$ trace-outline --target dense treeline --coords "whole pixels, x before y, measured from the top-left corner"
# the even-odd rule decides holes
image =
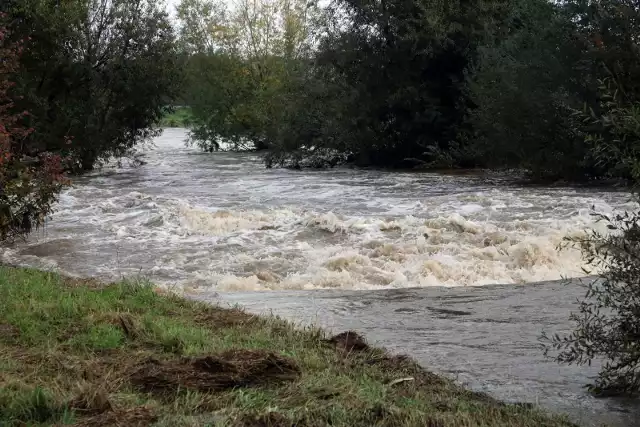
[[[187,102],[194,107],[195,121],[192,139],[206,150],[217,150],[223,142],[231,149],[268,148],[267,164],[324,166],[341,161],[387,167],[480,167],[525,169],[540,178],[583,179],[605,177],[630,178],[636,166],[633,135],[637,107],[639,3],[631,0],[573,0],[557,3],[545,0],[489,1],[481,2],[430,0],[335,0],[325,7],[294,0],[245,1],[230,9],[215,0],[183,0],[178,10],[183,51],[188,54]]]
[[[34,227],[41,224],[65,181],[61,173],[86,171],[107,158],[124,156],[137,144],[146,140],[157,132],[153,126],[163,114],[163,106],[171,102],[177,91],[181,76],[174,30],[162,3],[152,0],[71,0],[67,1],[33,0],[7,0],[0,5],[0,48],[2,55],[0,66],[0,146],[3,160],[0,164],[0,239],[5,240],[27,233]]]

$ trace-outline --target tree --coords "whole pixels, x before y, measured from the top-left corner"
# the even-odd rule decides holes
[[[477,2],[430,0],[333,0],[323,12],[298,0],[241,0],[229,11],[203,0],[183,0],[182,11],[185,38],[214,38],[189,54],[190,98],[198,121],[191,136],[202,149],[218,150],[223,140],[233,149],[270,148],[265,160],[268,166],[333,165],[342,161],[385,167],[461,167],[518,168],[537,179],[598,179],[609,176],[628,178],[638,156],[630,128],[635,123],[639,74],[637,41],[639,37],[637,2],[630,0],[572,0],[561,2],[530,0]],[[599,88],[607,77],[619,90],[608,93]]]
[[[579,116],[587,126],[586,140],[590,148],[590,155],[593,159],[594,165],[600,170],[602,175],[625,179],[637,188],[640,183],[640,100],[631,95],[613,75],[602,80],[600,88],[600,103],[597,107],[598,113],[593,109],[583,112]]]
[[[270,146],[277,131],[284,106],[283,102],[303,58],[309,54],[314,6],[299,0],[241,0],[227,11],[218,2],[185,0],[178,7],[183,37],[183,45],[196,46],[188,40],[193,34],[202,34],[201,28],[213,28],[210,23],[216,21],[216,31],[206,31],[207,43],[188,52],[187,102],[192,106],[196,122],[192,130],[192,140],[202,148],[209,151],[219,150],[221,140],[236,150],[266,148]]]
[[[583,160],[586,154],[584,136],[572,123],[572,110],[582,104],[595,82],[586,55],[586,46],[574,36],[577,30],[570,16],[559,6],[545,0],[520,0],[515,2],[499,24],[494,26],[490,36],[480,48],[478,62],[468,72],[470,98],[475,106],[468,113],[468,132],[460,135],[460,152],[456,153],[459,163],[471,157],[477,165],[485,167],[501,167],[524,168],[538,178],[579,177],[584,173]]]
[[[589,284],[587,294],[571,317],[576,324],[575,330],[566,336],[552,336],[546,352],[557,351],[554,357],[557,362],[583,364],[603,358],[604,364],[596,381],[590,388],[594,392],[612,394],[636,394],[640,392],[640,210],[611,216],[598,215],[598,219],[606,223],[608,233],[590,231],[586,238],[568,240],[569,244],[579,245],[590,268],[586,272],[595,274],[599,280]],[[597,102],[580,114],[592,158],[602,174],[629,179],[636,193],[640,182],[640,51],[638,45],[640,30],[640,5],[634,1],[577,1],[573,3],[580,28],[591,42],[591,53],[597,61],[599,75],[603,75]]]
[[[46,215],[50,213],[58,193],[66,181],[62,173],[63,167],[61,157],[44,152],[40,153],[37,158],[25,157],[24,144],[26,139],[33,134],[33,129],[25,128],[22,124],[29,115],[29,112],[16,112],[13,91],[15,85],[11,80],[19,70],[19,58],[23,51],[23,45],[10,42],[10,34],[5,24],[6,15],[0,14],[0,85],[0,241],[3,242],[27,235],[32,229],[42,225]]]
[[[636,184],[640,183],[640,49],[638,42],[640,35],[640,4],[636,1],[625,0],[621,1],[604,0],[589,2],[575,0],[570,4],[585,38],[589,39],[590,53],[597,65],[595,76],[599,82],[596,100],[584,106],[580,116],[590,153],[590,157],[600,174],[611,177],[627,179]]]
[[[176,93],[180,77],[174,35],[166,14],[153,0],[73,0],[62,2],[52,2],[45,0],[8,0],[1,3],[0,60],[0,241],[10,240],[27,235],[33,228],[42,225],[66,180],[62,171],[78,171],[90,169],[97,163],[112,156],[123,156],[137,144],[156,134],[154,124],[162,115],[164,106]],[[28,49],[21,48],[28,38]]]
[[[162,116],[164,106],[177,94],[180,80],[179,64],[173,29],[164,10],[153,0],[72,0],[64,2],[52,2],[40,0],[10,1],[9,12],[15,36],[20,37],[28,34],[31,39],[30,48],[22,59],[23,69],[17,81],[17,89],[24,97],[16,103],[21,108],[30,111],[29,126],[37,130],[37,136],[29,137],[25,142],[32,153],[48,151],[60,154],[73,160],[68,164],[75,170],[87,170],[103,160],[124,155],[137,144],[146,141],[157,133],[153,126]],[[71,143],[64,142],[64,135],[74,135]]]
[[[177,17],[180,22],[179,37],[181,47],[187,54],[202,53],[213,53],[224,46],[225,42],[225,34],[227,30],[227,11],[224,3],[205,0],[182,0],[176,8],[177,13]]]
[[[485,33],[484,27],[503,12],[505,2],[474,3],[412,0],[404,1],[337,0],[330,5],[313,65],[314,83],[309,85],[327,108],[315,112],[320,117],[311,123],[323,122],[312,132],[317,135],[311,151],[307,140],[291,137],[286,139],[299,141],[297,145],[275,144],[285,152],[313,152],[320,148],[349,155],[359,164],[400,167],[423,165],[431,160],[431,152],[435,149],[447,151],[463,123],[469,104],[465,88],[465,73],[476,60],[477,48]]]

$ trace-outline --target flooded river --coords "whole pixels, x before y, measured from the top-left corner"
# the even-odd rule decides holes
[[[592,206],[603,214],[630,207],[625,193],[590,189],[517,187],[498,177],[461,176],[341,169],[305,172],[265,169],[256,156],[230,153],[206,154],[184,146],[185,130],[170,129],[142,152],[146,164],[140,167],[108,167],[75,181],[75,186],[64,193],[47,228],[23,245],[2,249],[2,261],[58,270],[71,274],[109,279],[140,274],[166,286],[177,286],[196,298],[242,304],[257,312],[271,311],[303,323],[317,323],[336,330],[357,329],[381,346],[410,354],[430,369],[448,374],[474,389],[486,391],[502,399],[532,402],[568,414],[584,425],[638,425],[640,410],[635,402],[590,398],[581,388],[597,370],[559,366],[542,359],[537,338],[543,330],[551,332],[568,330],[568,314],[584,291],[575,280],[572,285],[560,285],[558,278],[581,276],[582,260],[577,250],[556,251],[564,236],[578,236],[594,223],[589,214]]]

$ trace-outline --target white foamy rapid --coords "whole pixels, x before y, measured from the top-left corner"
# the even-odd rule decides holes
[[[256,157],[234,154],[204,154],[184,146],[185,131],[169,130],[144,152],[144,167],[108,168],[80,180],[62,196],[48,227],[25,244],[3,250],[3,261],[61,270],[72,274],[110,278],[140,274],[161,283],[179,285],[192,290],[201,287],[227,291],[330,288],[373,289],[396,287],[463,286],[535,282],[582,275],[583,262],[577,250],[556,250],[564,236],[578,235],[594,224],[589,212],[592,205],[597,211],[609,213],[626,207],[627,194],[568,188],[518,188],[488,178],[338,169],[320,172],[300,172],[264,169]]]

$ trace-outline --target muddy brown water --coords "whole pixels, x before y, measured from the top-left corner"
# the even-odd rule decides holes
[[[337,331],[355,328],[376,344],[413,356],[428,368],[451,376],[468,386],[507,400],[537,403],[550,410],[567,413],[584,425],[640,426],[638,402],[615,399],[593,399],[582,389],[598,368],[559,366],[543,359],[537,339],[542,331],[564,331],[570,327],[567,318],[584,289],[577,286],[560,286],[556,279],[581,277],[583,264],[579,251],[556,249],[565,236],[581,236],[587,227],[600,227],[589,214],[592,206],[600,213],[611,213],[632,207],[626,193],[603,189],[513,186],[503,177],[341,169],[302,172],[264,168],[255,155],[203,152],[184,146],[185,130],[171,129],[140,153],[146,164],[138,168],[110,166],[74,181],[74,187],[64,192],[47,227],[24,244],[0,249],[0,261],[107,280],[142,275],[162,285],[179,287],[194,297],[241,304],[256,312],[271,311],[301,323],[315,322]]]

